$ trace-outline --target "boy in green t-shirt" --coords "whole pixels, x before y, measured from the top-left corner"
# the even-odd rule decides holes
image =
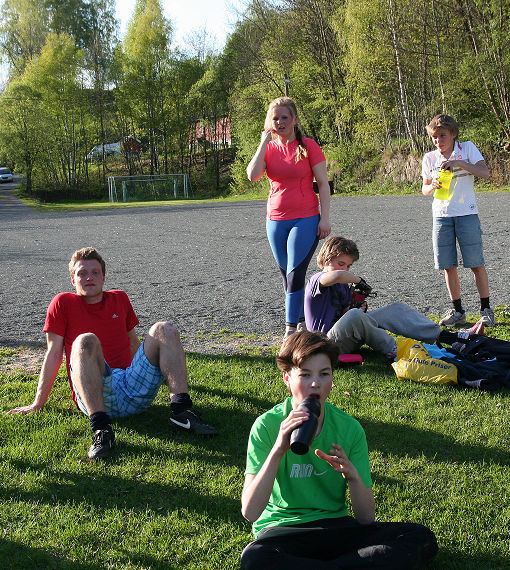
[[[410,523],[374,523],[375,509],[366,440],[363,428],[355,419],[326,401],[332,387],[333,371],[338,358],[338,347],[323,334],[303,331],[290,336],[283,345],[276,359],[291,397],[259,417],[251,429],[248,446],[244,488],[242,495],[242,515],[253,524],[255,540],[244,549],[241,559],[242,569],[312,569],[353,567],[402,568],[421,568],[437,554],[437,543],[433,532],[421,525]],[[309,411],[297,408],[303,400],[311,397],[319,400],[321,409],[314,439],[310,451],[298,456],[290,450],[290,433],[309,418]],[[354,517],[349,516],[346,501],[346,486],[348,485]]]

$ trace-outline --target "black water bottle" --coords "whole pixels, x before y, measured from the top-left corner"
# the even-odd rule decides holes
[[[321,407],[319,399],[312,397],[307,397],[299,404],[298,408],[309,412],[309,418],[292,431],[290,438],[290,448],[295,454],[302,455],[308,452],[311,443],[317,431],[318,420],[321,412]]]

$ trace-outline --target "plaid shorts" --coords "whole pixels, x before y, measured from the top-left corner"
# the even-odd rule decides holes
[[[103,378],[103,393],[105,410],[113,419],[141,413],[153,402],[163,381],[163,377],[159,368],[151,364],[145,355],[142,343],[134,355],[131,365],[126,369],[112,368],[105,362],[106,369]],[[73,382],[78,407],[84,414],[88,415],[87,411]]]

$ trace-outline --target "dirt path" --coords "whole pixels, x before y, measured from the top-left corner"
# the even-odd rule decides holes
[[[107,287],[123,289],[128,292],[140,320],[139,334],[143,336],[154,321],[172,320],[181,331],[186,349],[196,351],[230,351],[242,347],[258,346],[265,349],[278,343],[283,329],[283,296],[280,279],[265,236],[264,201],[205,204],[73,213],[40,213],[0,197],[0,344],[40,346],[44,339],[42,328],[47,304],[57,292],[72,290],[66,268],[71,254],[78,247],[93,245],[101,251],[107,262]],[[432,268],[430,199],[417,196],[333,197],[331,218],[334,233],[350,237],[358,243],[362,259],[352,268],[379,291],[373,308],[402,299],[424,313],[440,313],[448,306],[446,290],[441,275]],[[510,233],[510,193],[478,195],[493,306],[507,303],[510,272],[508,249]],[[469,312],[476,312],[478,304],[470,270],[460,270],[464,304]],[[308,273],[317,270],[314,259]]]

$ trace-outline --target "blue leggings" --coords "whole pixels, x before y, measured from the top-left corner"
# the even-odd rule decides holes
[[[307,268],[317,246],[318,242],[317,230],[319,221],[319,215],[311,217],[277,221],[268,219],[266,223],[267,236],[275,259],[282,275],[286,301],[286,323],[295,327],[299,321],[304,321],[304,291]]]

